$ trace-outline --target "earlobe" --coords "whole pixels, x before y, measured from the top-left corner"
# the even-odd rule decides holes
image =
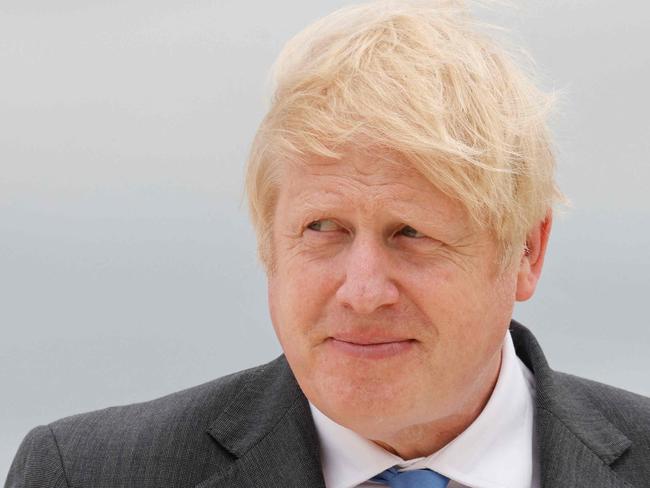
[[[552,212],[549,210],[545,218],[541,221],[528,233],[525,245],[521,253],[521,257],[517,279],[516,301],[525,301],[532,297],[541,274],[552,223]]]

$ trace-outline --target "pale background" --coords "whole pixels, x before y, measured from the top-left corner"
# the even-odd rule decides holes
[[[309,22],[348,2],[262,1],[76,0],[1,0],[0,11],[0,475],[2,481],[20,440],[31,427],[74,413],[149,399],[272,359],[281,352],[267,316],[264,277],[254,258],[254,244],[241,196],[242,168],[251,138],[266,106],[266,73],[283,42]],[[650,173],[650,94],[650,5],[645,1],[533,1],[488,16],[512,30],[514,41],[525,45],[537,61],[544,88],[564,90],[563,100],[553,126],[559,146],[559,180],[575,207],[556,221],[544,276],[536,297],[514,313],[538,335],[552,366],[650,396],[648,308],[650,287],[650,197],[647,190]]]

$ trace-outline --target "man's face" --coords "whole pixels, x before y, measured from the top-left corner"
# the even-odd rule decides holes
[[[269,275],[269,302],[274,327],[293,372],[307,398],[327,416],[369,438],[379,438],[410,426],[452,417],[467,407],[496,375],[500,362],[500,348],[511,317],[517,289],[517,263],[504,270],[499,263],[498,246],[488,232],[473,229],[463,208],[415,172],[398,163],[353,155],[336,163],[317,162],[285,168],[273,225],[274,270]]]

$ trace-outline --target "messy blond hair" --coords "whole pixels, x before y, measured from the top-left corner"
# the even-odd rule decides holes
[[[525,72],[514,64],[510,55],[487,36],[485,26],[475,21],[461,1],[440,0],[423,2],[381,1],[343,8],[313,23],[287,43],[274,65],[274,91],[270,108],[262,121],[253,142],[247,168],[246,187],[252,221],[257,234],[260,259],[268,269],[272,260],[271,231],[282,166],[289,161],[306,161],[315,156],[337,160],[344,156],[345,148],[384,150],[397,155],[442,191],[462,204],[475,224],[493,231],[507,260],[514,246],[524,246],[526,233],[543,218],[561,196],[554,179],[555,161],[546,122],[552,97],[538,90]]]

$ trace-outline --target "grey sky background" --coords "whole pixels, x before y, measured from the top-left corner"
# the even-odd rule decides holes
[[[267,71],[285,41],[309,22],[349,2],[280,0],[275,2],[134,0],[105,2],[85,0],[38,1],[6,0],[0,2],[0,419],[0,477],[3,481],[18,443],[31,427],[79,412],[154,398],[273,358],[281,352],[267,314],[264,275],[256,262],[253,237],[242,198],[242,173],[249,144],[267,105]],[[556,218],[544,275],[535,298],[515,309],[515,317],[535,331],[553,367],[650,396],[650,331],[647,314],[650,288],[650,197],[648,193],[650,140],[650,51],[650,5],[644,1],[528,1],[481,16],[508,27],[513,44],[523,44],[536,60],[542,86],[563,91],[558,115],[554,119],[561,185],[574,207]]]

